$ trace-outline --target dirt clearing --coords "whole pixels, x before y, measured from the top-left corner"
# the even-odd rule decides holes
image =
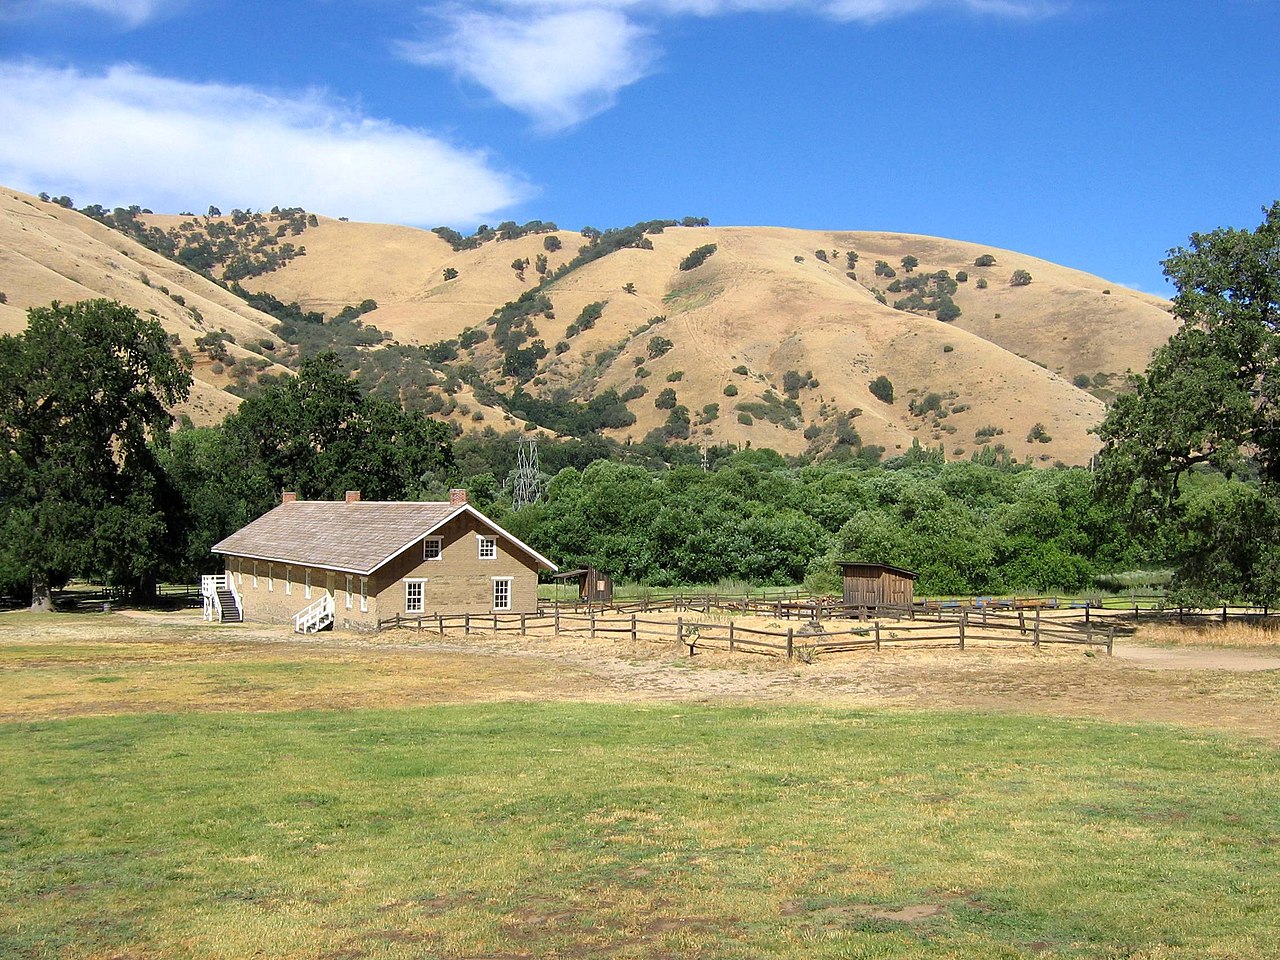
[[[1164,723],[1244,733],[1280,743],[1280,657],[1270,651],[1209,648],[1167,649],[1118,639],[1114,657],[1075,646],[1041,647],[972,640],[964,652],[951,648],[900,648],[826,655],[809,664],[762,656],[706,651],[691,657],[673,642],[477,635],[442,638],[429,632],[391,631],[378,635],[327,633],[303,639],[281,626],[204,624],[197,612],[162,614],[128,612],[104,615],[0,616],[0,719],[9,721],[141,712],[335,709],[494,701],[669,702],[731,703],[786,702],[839,706],[970,710]]]

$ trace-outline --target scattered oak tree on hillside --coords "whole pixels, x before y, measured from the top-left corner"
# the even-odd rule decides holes
[[[700,266],[712,255],[718,250],[717,245],[713,243],[703,245],[696,248],[680,261],[679,268],[682,271],[687,271],[695,269]]]
[[[1177,290],[1172,309],[1182,327],[1155,354],[1145,374],[1129,376],[1131,391],[1119,395],[1099,431],[1104,444],[1099,472],[1101,488],[1140,535],[1165,538],[1177,560],[1173,589],[1185,602],[1216,603],[1228,598],[1275,605],[1280,598],[1280,201],[1276,201],[1257,230],[1225,228],[1191,236],[1187,247],[1172,250],[1162,266]]]
[[[1024,269],[1016,269],[1011,276],[1010,281],[1010,286],[1024,286],[1029,285],[1032,281],[1032,275]]]
[[[873,396],[885,403],[890,404],[894,403],[894,388],[890,379],[884,375],[880,375],[869,384],[869,389]]]

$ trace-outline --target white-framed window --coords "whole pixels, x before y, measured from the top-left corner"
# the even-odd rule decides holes
[[[423,613],[425,606],[425,580],[420,578],[405,579],[405,613]]]
[[[291,595],[292,591],[292,578],[291,573],[292,569],[290,565],[285,565],[285,578],[284,576],[285,591],[286,595]]]
[[[489,560],[496,559],[497,555],[497,537],[478,535],[478,557],[482,560]]]
[[[312,595],[311,576],[310,567],[304,570],[304,593],[305,599],[311,599]]]
[[[274,565],[268,562],[267,569],[267,587],[269,593],[274,591]]]
[[[368,612],[368,577],[360,577],[360,612]]]
[[[258,567],[257,561],[253,561],[252,568],[252,584],[254,589],[259,588]]]
[[[511,599],[512,577],[494,577],[493,582],[493,610],[502,611],[511,609]]]
[[[424,540],[423,549],[423,559],[427,561],[442,560],[442,538],[438,537],[429,537]]]
[[[350,574],[345,576],[345,608],[350,611],[353,606],[353,578]]]

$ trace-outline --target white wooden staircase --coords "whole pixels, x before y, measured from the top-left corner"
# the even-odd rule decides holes
[[[204,620],[209,621],[243,623],[243,609],[231,576],[224,574],[202,576],[201,581],[201,595],[203,602]]]
[[[318,632],[333,623],[335,614],[335,604],[333,594],[326,590],[321,596],[302,610],[295,614],[293,619],[295,632],[305,634]]]

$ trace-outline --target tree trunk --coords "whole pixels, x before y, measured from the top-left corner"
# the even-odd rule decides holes
[[[35,573],[32,577],[32,595],[30,611],[36,613],[50,613],[54,610],[48,576],[42,573]]]

